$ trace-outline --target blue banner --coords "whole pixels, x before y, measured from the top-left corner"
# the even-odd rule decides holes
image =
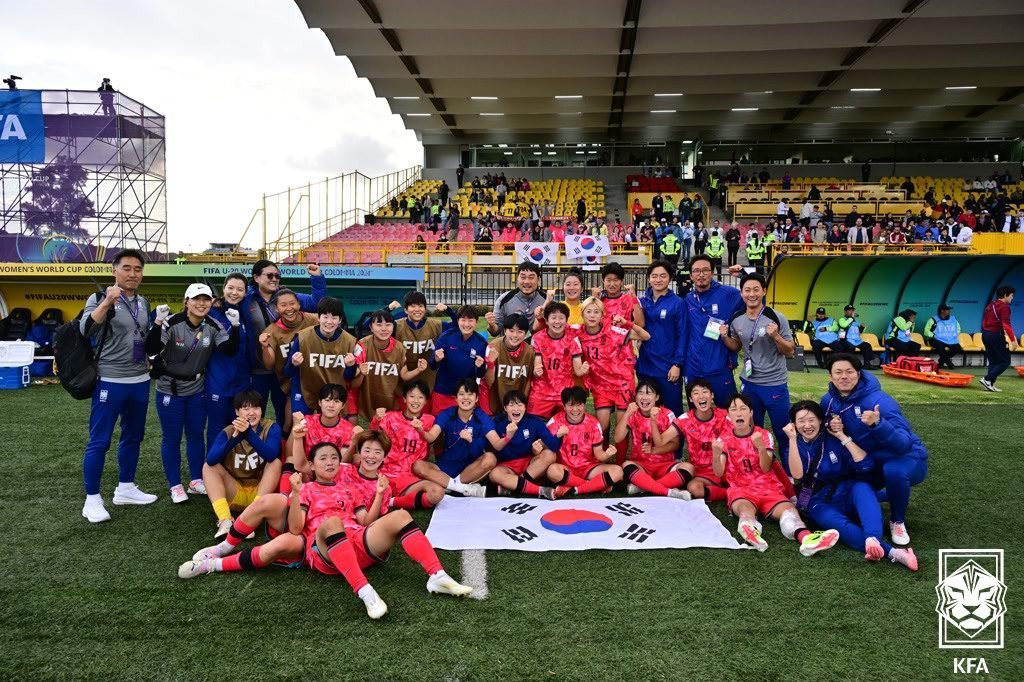
[[[40,91],[17,91],[0,91],[0,163],[43,163],[45,159],[45,143],[44,122]]]

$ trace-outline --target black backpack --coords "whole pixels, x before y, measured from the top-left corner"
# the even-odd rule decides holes
[[[109,326],[105,323],[95,353],[89,341],[81,332],[78,317],[58,327],[53,334],[54,371],[61,384],[74,399],[83,400],[91,397],[99,377],[96,363],[106,338]]]

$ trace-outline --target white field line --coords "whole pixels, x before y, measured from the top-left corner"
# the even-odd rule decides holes
[[[463,550],[462,555],[462,582],[474,588],[474,590],[469,596],[474,599],[483,600],[489,596],[489,591],[487,579],[487,573],[486,554],[484,550]]]

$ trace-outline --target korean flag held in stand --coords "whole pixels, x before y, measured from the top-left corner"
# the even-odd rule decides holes
[[[595,549],[627,550],[702,547],[729,549],[744,548],[701,501],[685,501],[663,497],[583,499],[551,501],[533,498],[463,498],[445,497],[434,511],[426,535],[435,548],[449,550],[481,549],[485,550],[560,551]]]
[[[557,244],[546,242],[515,242],[515,253],[519,262],[525,261],[534,263],[538,265],[545,265],[552,262],[557,251]]]
[[[594,237],[587,235],[567,235],[565,238],[565,244],[566,254],[568,258],[602,257],[611,255],[611,249],[607,235]]]

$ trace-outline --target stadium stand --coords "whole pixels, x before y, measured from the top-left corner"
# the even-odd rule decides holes
[[[396,198],[399,207],[398,210],[394,210],[388,205],[384,205],[376,211],[375,216],[383,218],[409,218],[409,212],[406,206],[406,200],[413,198],[419,200],[426,195],[435,196],[441,184],[441,180],[417,180],[408,188],[399,194]]]
[[[586,204],[586,212],[600,218],[606,217],[604,184],[601,180],[581,179],[550,179],[531,181],[529,190],[521,191],[509,189],[504,203],[499,212],[495,188],[485,187],[476,191],[478,201],[471,201],[475,190],[468,180],[453,197],[462,216],[474,216],[489,213],[510,217],[529,217],[532,202],[542,209],[542,217],[565,218],[576,215],[578,199],[583,198]]]

